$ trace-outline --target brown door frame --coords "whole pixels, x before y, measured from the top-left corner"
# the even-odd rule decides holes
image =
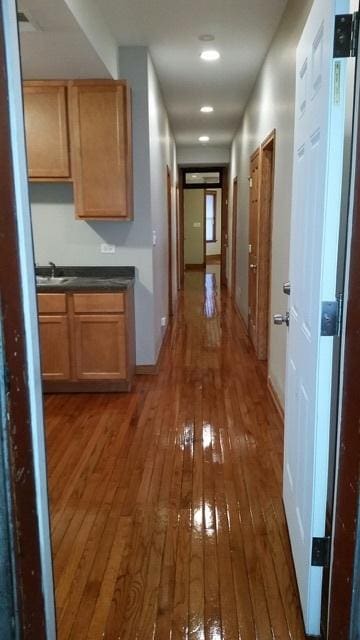
[[[257,233],[257,262],[256,279],[257,301],[254,349],[259,360],[268,360],[269,332],[269,320],[271,296],[271,270],[273,201],[274,181],[275,157],[276,131],[274,129],[264,140],[256,151],[251,155],[251,161],[259,154],[258,212]],[[248,277],[250,287],[250,263]]]
[[[228,177],[228,170],[226,166],[219,167],[219,166],[200,165],[196,166],[178,167],[179,177],[179,236],[177,241],[179,249],[179,268],[180,272],[179,277],[180,288],[183,289],[184,285],[184,274],[185,270],[184,257],[184,189],[205,189],[221,188],[222,201],[221,222],[221,256],[220,279],[222,286],[227,286],[226,271],[226,251],[228,239],[227,215],[228,211],[228,187],[227,183]],[[220,184],[198,185],[185,185],[185,172],[200,172],[203,171],[220,171]],[[206,262],[206,250],[205,252],[205,264]]]
[[[167,201],[168,223],[168,311],[169,317],[173,317],[173,283],[172,252],[172,218],[171,185],[171,171],[168,165],[166,169],[167,177]]]
[[[238,179],[236,176],[233,180],[232,193],[232,240],[231,238],[232,246],[231,273],[231,297],[235,300],[236,288],[236,267],[237,247],[236,243],[237,231],[237,215],[238,193]]]
[[[349,273],[348,296],[343,344],[342,402],[339,435],[338,452],[337,485],[335,495],[335,512],[333,528],[333,560],[331,568],[329,605],[328,610],[328,640],[356,640],[359,636],[359,621],[355,622],[355,614],[359,616],[359,602],[354,597],[359,597],[360,565],[358,557],[356,562],[356,553],[359,553],[359,528],[360,446],[360,404],[359,381],[360,343],[359,335],[360,319],[360,136],[360,123],[359,108],[357,104],[357,131],[355,141],[354,159],[355,166],[354,177],[354,198],[352,206],[353,218],[348,253]]]
[[[9,466],[10,472],[9,483],[12,501],[12,530],[15,566],[14,586],[17,598],[19,622],[21,637],[42,639],[46,639],[46,621],[40,537],[36,488],[35,469],[28,375],[29,375],[25,336],[25,321],[23,303],[23,288],[18,231],[18,214],[15,193],[12,148],[13,143],[10,125],[9,103],[10,83],[5,54],[5,39],[2,19],[0,19],[0,197],[1,205],[0,228],[0,280],[2,327],[5,363],[8,373],[8,382],[6,392],[8,423],[7,433],[9,453]]]
[[[220,277],[221,287],[227,288],[228,284],[227,273],[227,263],[228,241],[228,167],[224,167],[222,175],[222,206],[221,229],[221,266]]]
[[[257,275],[258,279],[258,303],[257,326],[257,357],[261,360],[268,360],[269,332],[269,321],[271,297],[271,270],[272,236],[273,203],[276,133],[274,129],[265,139],[262,143],[260,149],[260,173],[259,178],[260,200],[259,204],[258,265]]]

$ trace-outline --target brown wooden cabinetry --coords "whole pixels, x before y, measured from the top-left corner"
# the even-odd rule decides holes
[[[130,390],[134,369],[134,334],[133,289],[124,292],[108,293],[70,293],[66,294],[46,293],[38,294],[40,336],[43,378],[46,391],[97,391]]]
[[[133,196],[131,109],[130,89],[125,81],[105,80],[74,80],[70,81],[25,81],[24,86],[24,105],[29,178],[36,181],[72,181],[74,185],[75,214],[78,218],[89,219],[131,220],[133,216]]]
[[[40,314],[39,319],[39,329],[42,360],[42,369],[43,379],[52,381],[67,380],[70,378],[70,348],[69,327],[66,300],[66,294],[40,294],[38,298],[39,310]]]
[[[132,153],[130,90],[124,81],[86,81],[70,82],[71,133],[76,215],[81,218],[92,219],[132,219],[133,214],[132,193],[132,175],[130,158]]]
[[[28,166],[29,178],[44,181],[53,181],[57,179],[70,179],[70,162],[67,111],[67,83],[54,81],[26,81],[24,85],[24,105]]]

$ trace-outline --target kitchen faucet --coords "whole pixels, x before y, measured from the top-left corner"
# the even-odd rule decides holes
[[[50,260],[48,264],[51,266],[51,277],[53,278],[55,277],[56,267],[55,263],[51,261]]]

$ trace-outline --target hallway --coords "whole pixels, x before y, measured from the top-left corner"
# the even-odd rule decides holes
[[[235,640],[304,639],[304,635],[281,498],[282,462],[282,426],[266,389],[266,368],[254,359],[252,348],[229,298],[216,287],[215,275],[189,271],[185,276],[185,290],[165,344],[158,376],[138,376],[133,394],[58,395],[46,397],[46,422],[59,640],[118,640],[182,639]]]

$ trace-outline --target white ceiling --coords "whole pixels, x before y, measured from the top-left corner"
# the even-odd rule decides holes
[[[121,46],[148,46],[158,75],[177,144],[181,146],[198,144],[199,135],[210,135],[210,145],[228,146],[239,124],[242,113],[262,63],[288,0],[188,0],[91,0],[100,10],[110,32]],[[80,70],[82,77],[106,74],[105,68],[80,29],[76,32],[73,15],[66,11],[62,0],[22,0],[22,4],[32,7],[36,19],[47,26],[42,34],[26,33],[21,36],[25,77],[36,76],[36,68],[44,67],[44,58],[47,54],[46,74],[42,68],[39,77],[61,77],[62,62],[68,68],[72,60],[74,75]],[[221,59],[213,63],[205,63],[200,58],[201,50],[215,47],[221,54]],[[211,104],[215,110],[213,114],[202,114],[199,110],[203,104]],[[198,39],[201,34],[215,35],[215,42],[205,43]],[[76,46],[71,47],[71,41],[77,39]],[[51,74],[51,64],[55,70]]]
[[[208,134],[211,138],[211,144],[220,145],[230,144],[262,62],[268,49],[286,5],[286,0],[96,0],[110,29],[121,45],[148,45],[158,74],[177,143],[181,145],[191,145],[198,142],[199,135]],[[198,57],[203,49],[216,47],[221,54],[221,61],[206,64]],[[214,43],[203,43],[197,38],[202,34],[212,34],[216,37]],[[199,108],[205,104],[211,104],[215,110],[213,114],[199,114]]]

